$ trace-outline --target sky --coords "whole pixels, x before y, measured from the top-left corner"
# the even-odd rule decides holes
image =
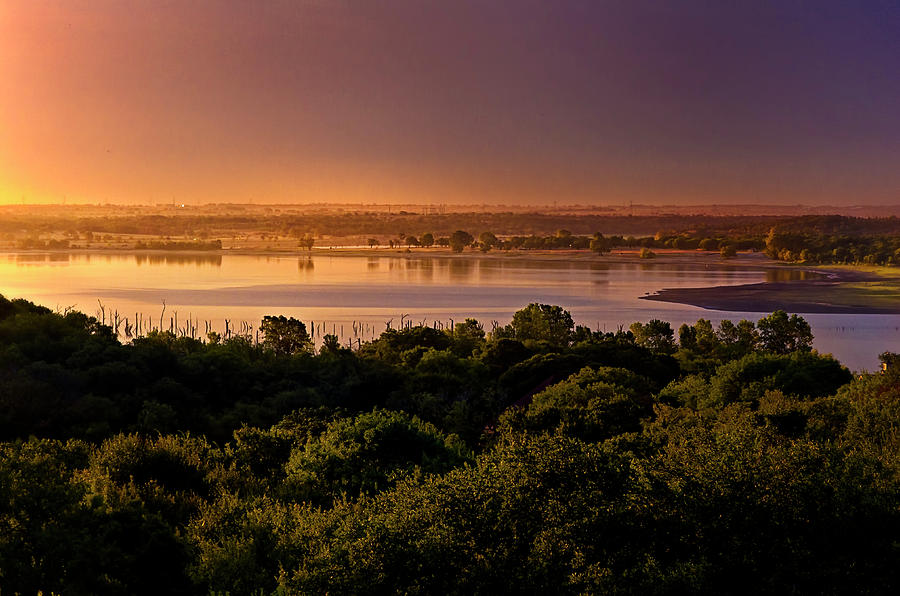
[[[774,203],[819,205],[900,204],[900,1],[870,0],[585,0],[0,0],[0,203],[337,202],[345,203],[624,204]]]

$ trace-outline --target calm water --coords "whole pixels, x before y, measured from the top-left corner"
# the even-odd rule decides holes
[[[228,318],[231,328],[240,330],[243,322],[255,328],[264,314],[285,314],[314,325],[319,334],[335,332],[345,338],[369,339],[384,330],[387,324],[398,327],[402,320],[431,325],[436,321],[446,325],[472,315],[488,328],[508,322],[515,311],[531,302],[557,304],[571,311],[577,323],[607,331],[654,318],[670,321],[674,327],[706,317],[716,323],[724,318],[757,320],[762,314],[713,311],[690,306],[639,300],[640,296],[665,288],[747,284],[772,279],[773,275],[804,275],[800,272],[754,270],[720,267],[716,262],[680,265],[542,261],[526,257],[477,259],[394,255],[285,257],[234,255],[170,255],[0,253],[0,293],[8,297],[24,297],[54,309],[72,307],[98,316],[101,302],[107,314],[116,311],[133,322],[137,315],[158,325],[162,314],[164,328],[191,319],[204,335],[206,322],[221,333]],[[880,351],[900,351],[900,315],[804,315],[814,329],[817,350],[832,353],[854,370],[875,369]]]

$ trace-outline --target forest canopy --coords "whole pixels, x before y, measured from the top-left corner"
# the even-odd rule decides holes
[[[55,313],[26,301],[0,299],[0,588],[5,593],[123,594],[492,593],[745,593],[749,592],[894,593],[900,586],[897,537],[900,530],[900,372],[897,354],[884,354],[885,371],[855,376],[831,356],[815,352],[807,322],[780,310],[759,320],[715,325],[703,319],[675,330],[667,321],[642,322],[610,334],[575,325],[569,313],[555,305],[530,304],[490,333],[472,318],[442,330],[412,325],[390,330],[353,350],[332,342],[314,349],[301,322],[273,315],[264,321],[262,339],[237,335],[205,342],[158,331],[122,344],[110,328],[79,312]]]

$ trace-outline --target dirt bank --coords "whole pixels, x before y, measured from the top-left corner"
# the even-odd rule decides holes
[[[869,314],[900,314],[900,282],[896,279],[886,278],[861,270],[843,269],[839,270],[816,269],[821,275],[814,278],[789,281],[765,282],[744,285],[695,288],[664,289],[643,299],[691,305],[714,310],[744,312],[771,312],[779,309],[794,313]]]

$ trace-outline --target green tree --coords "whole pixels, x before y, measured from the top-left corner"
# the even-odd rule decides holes
[[[311,352],[314,348],[313,343],[304,323],[292,317],[281,316],[264,316],[260,328],[264,335],[262,344],[263,348],[280,355],[291,355]]]
[[[720,250],[719,241],[715,239],[711,238],[704,238],[699,242],[698,247],[700,250],[709,251]]]
[[[535,395],[527,408],[511,408],[502,417],[503,423],[518,432],[542,433],[556,431],[590,441],[599,441],[626,432],[636,432],[640,430],[640,420],[652,414],[652,401],[649,397],[650,384],[648,380],[626,369],[605,367],[591,368],[587,367]]]
[[[543,304],[533,303],[514,313],[510,327],[515,338],[521,340],[544,340],[556,345],[568,345],[571,340],[574,327],[574,322],[569,312],[558,306],[554,306]]]
[[[669,323],[658,319],[654,319],[645,324],[638,322],[633,323],[629,328],[635,338],[635,342],[639,345],[647,348],[656,353],[670,354],[675,351],[674,331]]]
[[[720,366],[710,380],[710,392],[702,405],[719,407],[736,402],[743,402],[753,405],[768,391],[778,390],[786,394],[805,399],[830,395],[853,378],[850,372],[832,357],[805,352],[796,352],[789,354],[779,354],[754,352]]]
[[[435,239],[432,233],[426,233],[421,236],[420,241],[421,246],[427,248],[433,246],[435,243]]]
[[[452,594],[525,592],[570,594],[615,593],[620,580],[617,572],[626,561],[647,560],[630,524],[612,515],[626,505],[622,495],[628,483],[628,460],[598,446],[562,436],[541,436],[532,438],[512,437],[473,464],[415,482],[406,482],[355,507],[344,507],[297,524],[295,531],[283,532],[279,542],[304,545],[309,558],[289,562],[280,579],[285,593],[358,593],[448,593]],[[635,569],[628,577],[642,575]]]
[[[286,466],[288,491],[296,498],[327,504],[343,495],[352,498],[365,494],[372,494],[391,487],[406,473],[440,473],[462,463],[468,456],[458,439],[447,438],[433,426],[405,413],[377,410],[356,417],[339,419],[329,423],[319,438],[294,449]]]
[[[472,243],[474,239],[467,231],[457,230],[450,235],[449,242],[450,246],[453,251],[458,253],[462,252],[464,248]]]
[[[682,324],[679,328],[678,333],[678,342],[681,349],[693,351],[697,351],[697,333],[695,328],[686,324]]]
[[[484,345],[486,335],[482,324],[475,319],[471,318],[467,318],[464,322],[455,323],[454,327],[451,332],[453,343],[452,349],[454,353],[460,356],[471,356],[474,350]]]
[[[716,335],[719,342],[723,348],[731,357],[740,356],[756,348],[759,341],[759,335],[755,325],[752,321],[742,320],[736,325],[730,320],[725,319],[720,322]]]
[[[711,354],[719,347],[719,340],[710,321],[705,319],[699,319],[694,326],[696,346],[695,349],[699,352],[705,354]]]
[[[338,337],[332,334],[326,334],[322,339],[322,345],[320,349],[320,354],[336,354],[340,353],[342,349]]]
[[[789,317],[785,311],[779,310],[759,320],[757,324],[762,349],[779,354],[785,354],[795,351],[810,351],[812,347],[813,336],[809,324],[801,317],[795,314]]]
[[[497,246],[499,242],[498,238],[491,232],[487,231],[483,232],[479,235],[479,241],[482,251],[488,251]]]
[[[593,236],[589,245],[590,249],[598,254],[602,254],[610,252],[611,246],[611,240],[604,237],[602,233],[597,232]]]

